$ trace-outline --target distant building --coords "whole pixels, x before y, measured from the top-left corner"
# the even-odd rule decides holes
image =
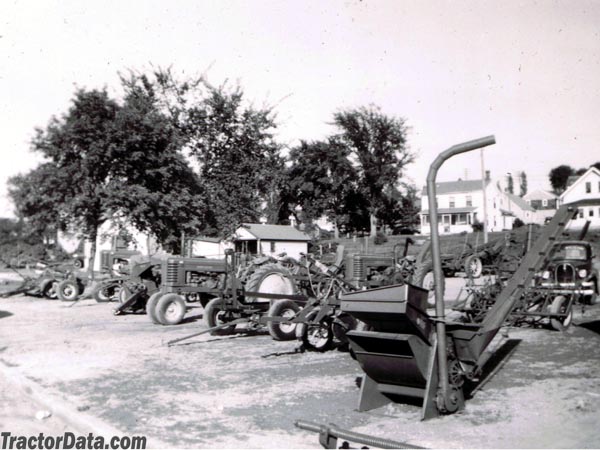
[[[559,198],[552,193],[539,189],[538,189],[526,194],[523,198],[536,212],[538,219],[534,222],[539,223],[544,223],[547,218],[551,218],[555,213],[558,206]]]
[[[484,223],[484,192],[482,180],[462,180],[436,183],[439,230],[441,234],[459,233],[465,231],[471,232],[474,223]],[[487,231],[499,231],[511,229],[514,221],[518,218],[525,223],[535,223],[537,219],[533,208],[520,197],[503,192],[497,183],[493,183],[488,177],[485,181],[485,188],[487,208]],[[430,234],[430,226],[427,191],[425,186],[422,193],[420,217],[422,234]]]
[[[594,167],[590,167],[587,171],[572,182],[559,198],[559,205],[571,203],[581,200],[598,200],[598,205],[585,206],[579,209],[579,213],[577,218],[571,222],[569,228],[581,228],[589,219],[591,227],[600,227],[600,171]]]
[[[233,238],[236,252],[273,256],[284,253],[293,258],[300,258],[300,253],[308,253],[308,242],[312,239],[307,235],[291,226],[279,225],[257,224],[244,224],[235,231]]]

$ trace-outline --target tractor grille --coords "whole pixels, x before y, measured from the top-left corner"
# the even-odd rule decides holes
[[[177,283],[178,277],[178,267],[179,265],[177,261],[169,261],[167,265],[167,278],[166,282],[169,283]]]
[[[570,264],[561,264],[556,267],[555,272],[555,278],[557,283],[572,283],[576,281],[576,275],[575,268]]]

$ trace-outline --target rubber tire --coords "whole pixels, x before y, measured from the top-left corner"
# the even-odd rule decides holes
[[[99,283],[94,289],[92,293],[93,298],[99,303],[103,303],[110,302],[112,297],[108,295],[107,294],[106,290],[114,286],[112,285],[106,285],[102,283]]]
[[[564,331],[571,325],[573,316],[573,312],[571,307],[568,316],[560,319],[556,318],[550,318],[550,324],[552,328],[558,331]],[[567,297],[563,295],[557,295],[553,300],[550,306],[549,310],[551,314],[558,314],[562,312],[563,307],[564,303],[568,301]]]
[[[152,323],[159,325],[162,323],[159,320],[156,315],[156,310],[158,302],[163,294],[160,290],[151,295],[147,302],[145,308],[146,314],[149,318]]]
[[[311,351],[324,352],[332,348],[333,340],[333,331],[331,325],[331,319],[327,316],[322,319],[326,324],[327,330],[327,335],[319,343],[319,345],[315,345],[310,339],[309,333],[313,331],[319,331],[323,329],[321,324],[317,325],[310,325],[307,323],[298,324],[296,328],[296,335],[299,340],[301,340],[305,348]],[[308,314],[306,318],[307,322],[313,320],[317,315],[320,309],[316,308]]]
[[[222,324],[218,317],[219,312],[223,311],[223,298],[218,297],[209,301],[205,308],[203,317],[206,324],[209,329]],[[235,325],[230,326],[222,329],[211,332],[211,335],[227,335],[233,333]]]
[[[53,280],[51,281],[45,285],[42,291],[42,295],[46,298],[50,300],[54,300],[58,299],[57,286],[58,288],[58,282],[57,280]]]
[[[82,269],[84,265],[83,261],[79,259],[75,259],[73,262],[73,267],[76,269]]]
[[[274,340],[283,341],[294,340],[296,337],[296,324],[283,324],[269,321],[267,325],[268,332]],[[270,317],[283,317],[285,313],[293,312],[295,316],[301,309],[293,300],[278,300],[273,303],[269,309],[267,315]],[[281,327],[289,327],[291,331],[286,331]]]
[[[76,301],[79,295],[80,288],[78,283],[74,280],[68,279],[60,282],[57,286],[57,292],[58,298],[62,301]]]
[[[435,296],[433,288],[433,279],[430,284],[429,280],[433,278],[433,262],[430,260],[425,260],[416,267],[413,275],[411,278],[411,284],[429,290],[428,301],[428,305],[431,307],[435,306]],[[446,278],[442,277],[442,295],[445,291],[445,279]],[[431,285],[428,287],[424,286],[425,281],[426,283]]]
[[[467,277],[472,278],[478,278],[482,275],[483,269],[483,265],[481,260],[482,259],[475,255],[471,255],[465,259],[464,266]]]
[[[261,266],[256,269],[249,278],[244,290],[251,292],[262,292],[274,294],[297,294],[298,291],[292,274],[289,270],[278,264],[274,263],[269,263]],[[266,285],[265,281],[278,278],[282,281],[281,286],[270,286]],[[271,301],[269,299],[262,299],[259,297],[249,297],[246,301],[250,303]]]
[[[155,309],[155,314],[158,321],[163,325],[177,325],[183,320],[187,309],[185,300],[177,294],[172,293],[170,294],[165,294],[159,299]],[[172,305],[176,305],[178,309],[175,314],[171,316],[167,315],[167,312]]]

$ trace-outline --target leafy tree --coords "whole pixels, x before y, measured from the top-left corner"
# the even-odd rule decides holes
[[[574,174],[575,170],[571,166],[565,165],[561,165],[552,169],[549,173],[549,178],[552,189],[555,194],[558,195],[562,194],[565,190],[567,186],[568,178]]]
[[[139,77],[125,82],[125,96],[122,106],[109,97],[105,90],[77,90],[69,111],[59,119],[53,118],[45,130],[37,130],[32,147],[49,161],[27,175],[13,179],[11,194],[21,216],[42,227],[45,222],[74,229],[93,244],[89,262],[94,260],[99,227],[108,219],[124,220],[133,223],[139,230],[153,233],[161,243],[176,245],[180,229],[198,229],[204,212],[203,196],[197,178],[179,151],[179,139],[171,124],[159,111],[159,106],[150,83]],[[90,276],[93,277],[93,264],[90,264]]]
[[[527,193],[528,187],[527,176],[526,172],[522,171],[519,174],[519,196],[522,197],[526,195]]]
[[[244,222],[256,222],[263,214],[282,221],[287,210],[280,207],[281,201],[275,193],[281,185],[284,162],[280,155],[280,147],[276,142],[273,135],[276,125],[273,111],[271,107],[256,108],[246,103],[241,87],[230,88],[226,85],[216,87],[211,85],[202,77],[181,82],[176,79],[169,70],[158,70],[155,78],[161,90],[163,102],[180,134],[183,144],[199,166],[199,174],[209,208],[212,212],[213,222],[205,224],[204,233],[228,235]]]
[[[599,161],[595,163],[590,166],[590,167],[594,167],[599,170],[600,170],[600,161]]]
[[[347,222],[348,212],[348,196],[357,191],[356,172],[348,158],[348,149],[332,140],[311,142],[301,141],[300,145],[291,149],[289,156],[290,165],[286,172],[287,184],[285,188],[285,199],[288,205],[301,205],[305,220],[311,221],[325,215],[336,225],[336,231],[342,228],[347,230],[351,228],[351,224]]]
[[[385,116],[378,107],[371,106],[344,110],[335,113],[333,122],[339,131],[335,138],[340,144],[346,147],[351,158],[354,162],[358,175],[358,180],[362,193],[368,204],[371,235],[375,237],[376,231],[377,217],[381,217],[385,207],[386,190],[394,186],[402,176],[402,172],[405,166],[414,160],[414,154],[406,147],[406,135],[407,129],[404,119]]]
[[[507,176],[507,192],[511,194],[514,194],[514,180],[511,173],[508,173]]]

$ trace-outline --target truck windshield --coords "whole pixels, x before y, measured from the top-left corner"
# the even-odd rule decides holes
[[[552,258],[555,260],[560,259],[587,260],[587,249],[585,246],[577,245],[563,245],[555,247]]]

